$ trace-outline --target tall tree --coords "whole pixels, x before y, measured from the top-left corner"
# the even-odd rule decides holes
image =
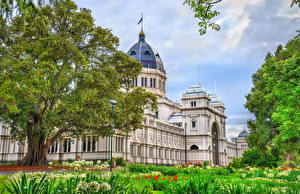
[[[120,130],[127,132],[141,127],[144,108],[156,108],[157,104],[155,95],[140,88],[131,88],[132,79],[138,75],[142,67],[140,63],[117,49],[119,41],[109,30],[96,26],[89,10],[85,9],[78,9],[75,3],[70,0],[59,0],[52,6],[31,6],[26,9],[26,13],[21,12],[17,15],[12,17],[9,23],[4,16],[0,18],[1,25],[5,27],[0,29],[0,120],[11,128],[11,134],[20,141],[28,141],[28,152],[20,164],[27,165],[43,165],[47,163],[46,153],[50,145],[63,135],[80,135],[86,133],[95,133],[101,135],[107,135],[111,126],[111,109],[109,100],[114,99],[118,103],[115,110],[115,126]]]
[[[286,159],[289,165],[290,159],[300,153],[300,69],[300,33],[295,38],[289,41],[283,49],[281,45],[278,46],[274,56],[272,57],[268,57],[262,66],[252,77],[254,86],[251,91],[251,93],[246,96],[247,100],[245,107],[255,115],[256,119],[254,122],[250,122],[251,131],[248,140],[250,146],[259,148],[263,151],[268,146],[279,150]]]

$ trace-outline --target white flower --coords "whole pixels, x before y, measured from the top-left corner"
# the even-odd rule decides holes
[[[112,188],[111,187],[108,183],[104,182],[102,183],[101,183],[100,187],[102,191],[108,191]]]
[[[85,191],[87,189],[88,185],[85,181],[80,181],[77,186],[77,188],[78,188]]]
[[[98,182],[94,181],[92,183],[91,181],[88,185],[88,189],[92,192],[98,192],[100,188],[100,184]]]
[[[48,163],[49,165],[53,165],[53,163],[51,162]]]

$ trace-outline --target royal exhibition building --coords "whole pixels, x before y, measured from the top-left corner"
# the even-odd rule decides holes
[[[158,103],[158,109],[155,113],[147,109],[144,112],[143,123],[143,127],[132,132],[127,136],[115,130],[113,141],[113,157],[123,157],[126,161],[140,163],[163,165],[174,165],[188,161],[192,162],[199,161],[209,161],[216,165],[226,165],[235,157],[241,157],[244,150],[248,148],[247,143],[245,139],[248,134],[246,130],[242,131],[237,137],[227,141],[225,128],[226,122],[225,107],[218,96],[214,93],[208,93],[200,84],[196,84],[186,89],[182,96],[181,104],[172,101],[166,97],[166,85],[167,75],[161,57],[157,51],[145,41],[145,34],[142,30],[139,34],[139,41],[128,50],[127,54],[141,62],[143,66],[142,70],[137,79],[133,80],[133,85],[143,87],[157,95]],[[85,135],[81,137],[64,137],[55,143],[49,148],[47,157],[49,161],[55,160],[64,161],[69,159],[74,160],[79,158],[86,160],[106,160],[110,158],[110,144],[109,137],[102,137]],[[22,145],[10,138],[10,130],[4,124],[0,124],[0,162],[19,161],[25,156],[28,142]]]

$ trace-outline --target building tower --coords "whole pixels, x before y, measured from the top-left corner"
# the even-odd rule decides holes
[[[145,37],[145,32],[141,31],[139,34],[139,38],[138,42],[133,45],[128,51],[127,54],[134,58],[142,63],[142,70],[138,77],[133,81],[133,86],[139,86],[144,87],[155,94],[159,97],[166,97],[166,78],[167,80],[166,74],[162,60],[158,52],[151,46],[146,42]]]
[[[182,117],[183,121],[186,125],[186,131],[187,145],[188,153],[187,160],[195,162],[198,161],[209,161],[217,165],[224,165],[226,162],[226,142],[225,121],[226,117],[224,114],[224,105],[215,94],[213,95],[208,94],[203,87],[199,84],[197,84],[188,88],[185,92],[182,97]]]

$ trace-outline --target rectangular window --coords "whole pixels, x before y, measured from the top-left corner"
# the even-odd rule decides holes
[[[140,157],[141,155],[141,146],[138,146],[137,149],[137,156]]]
[[[144,84],[146,88],[147,86],[147,77],[144,78]]]
[[[161,80],[159,80],[159,89],[162,89],[161,84]]]
[[[149,157],[153,157],[153,148],[151,148],[153,147],[149,148]]]
[[[152,78],[150,78],[150,87],[151,89],[153,85],[152,84]]]
[[[72,151],[71,150],[71,138],[70,138],[66,141],[68,141],[68,152]]]
[[[86,152],[86,137],[84,137],[82,143],[82,148],[83,152]]]
[[[133,146],[134,145],[130,144],[130,151],[132,157],[133,155]]]
[[[156,88],[156,78],[153,78],[153,88]]]
[[[137,88],[138,84],[138,80],[139,79],[135,78],[135,85]]]
[[[53,144],[51,147],[51,153],[54,153],[55,146]]]
[[[93,152],[96,151],[96,137],[93,137],[92,142],[92,150]]]
[[[144,87],[144,77],[142,77],[141,80],[141,86]]]
[[[64,139],[63,148],[65,154],[67,151],[67,139]]]
[[[118,141],[118,152],[121,152],[121,138],[119,136]]]
[[[55,145],[55,153],[57,153],[58,149],[58,142],[56,142]]]
[[[192,121],[192,128],[195,128],[196,126],[196,121]]]
[[[124,150],[124,138],[121,138],[121,152],[125,151]]]
[[[91,139],[92,138],[88,137],[87,147],[87,151],[90,152],[91,150]]]

